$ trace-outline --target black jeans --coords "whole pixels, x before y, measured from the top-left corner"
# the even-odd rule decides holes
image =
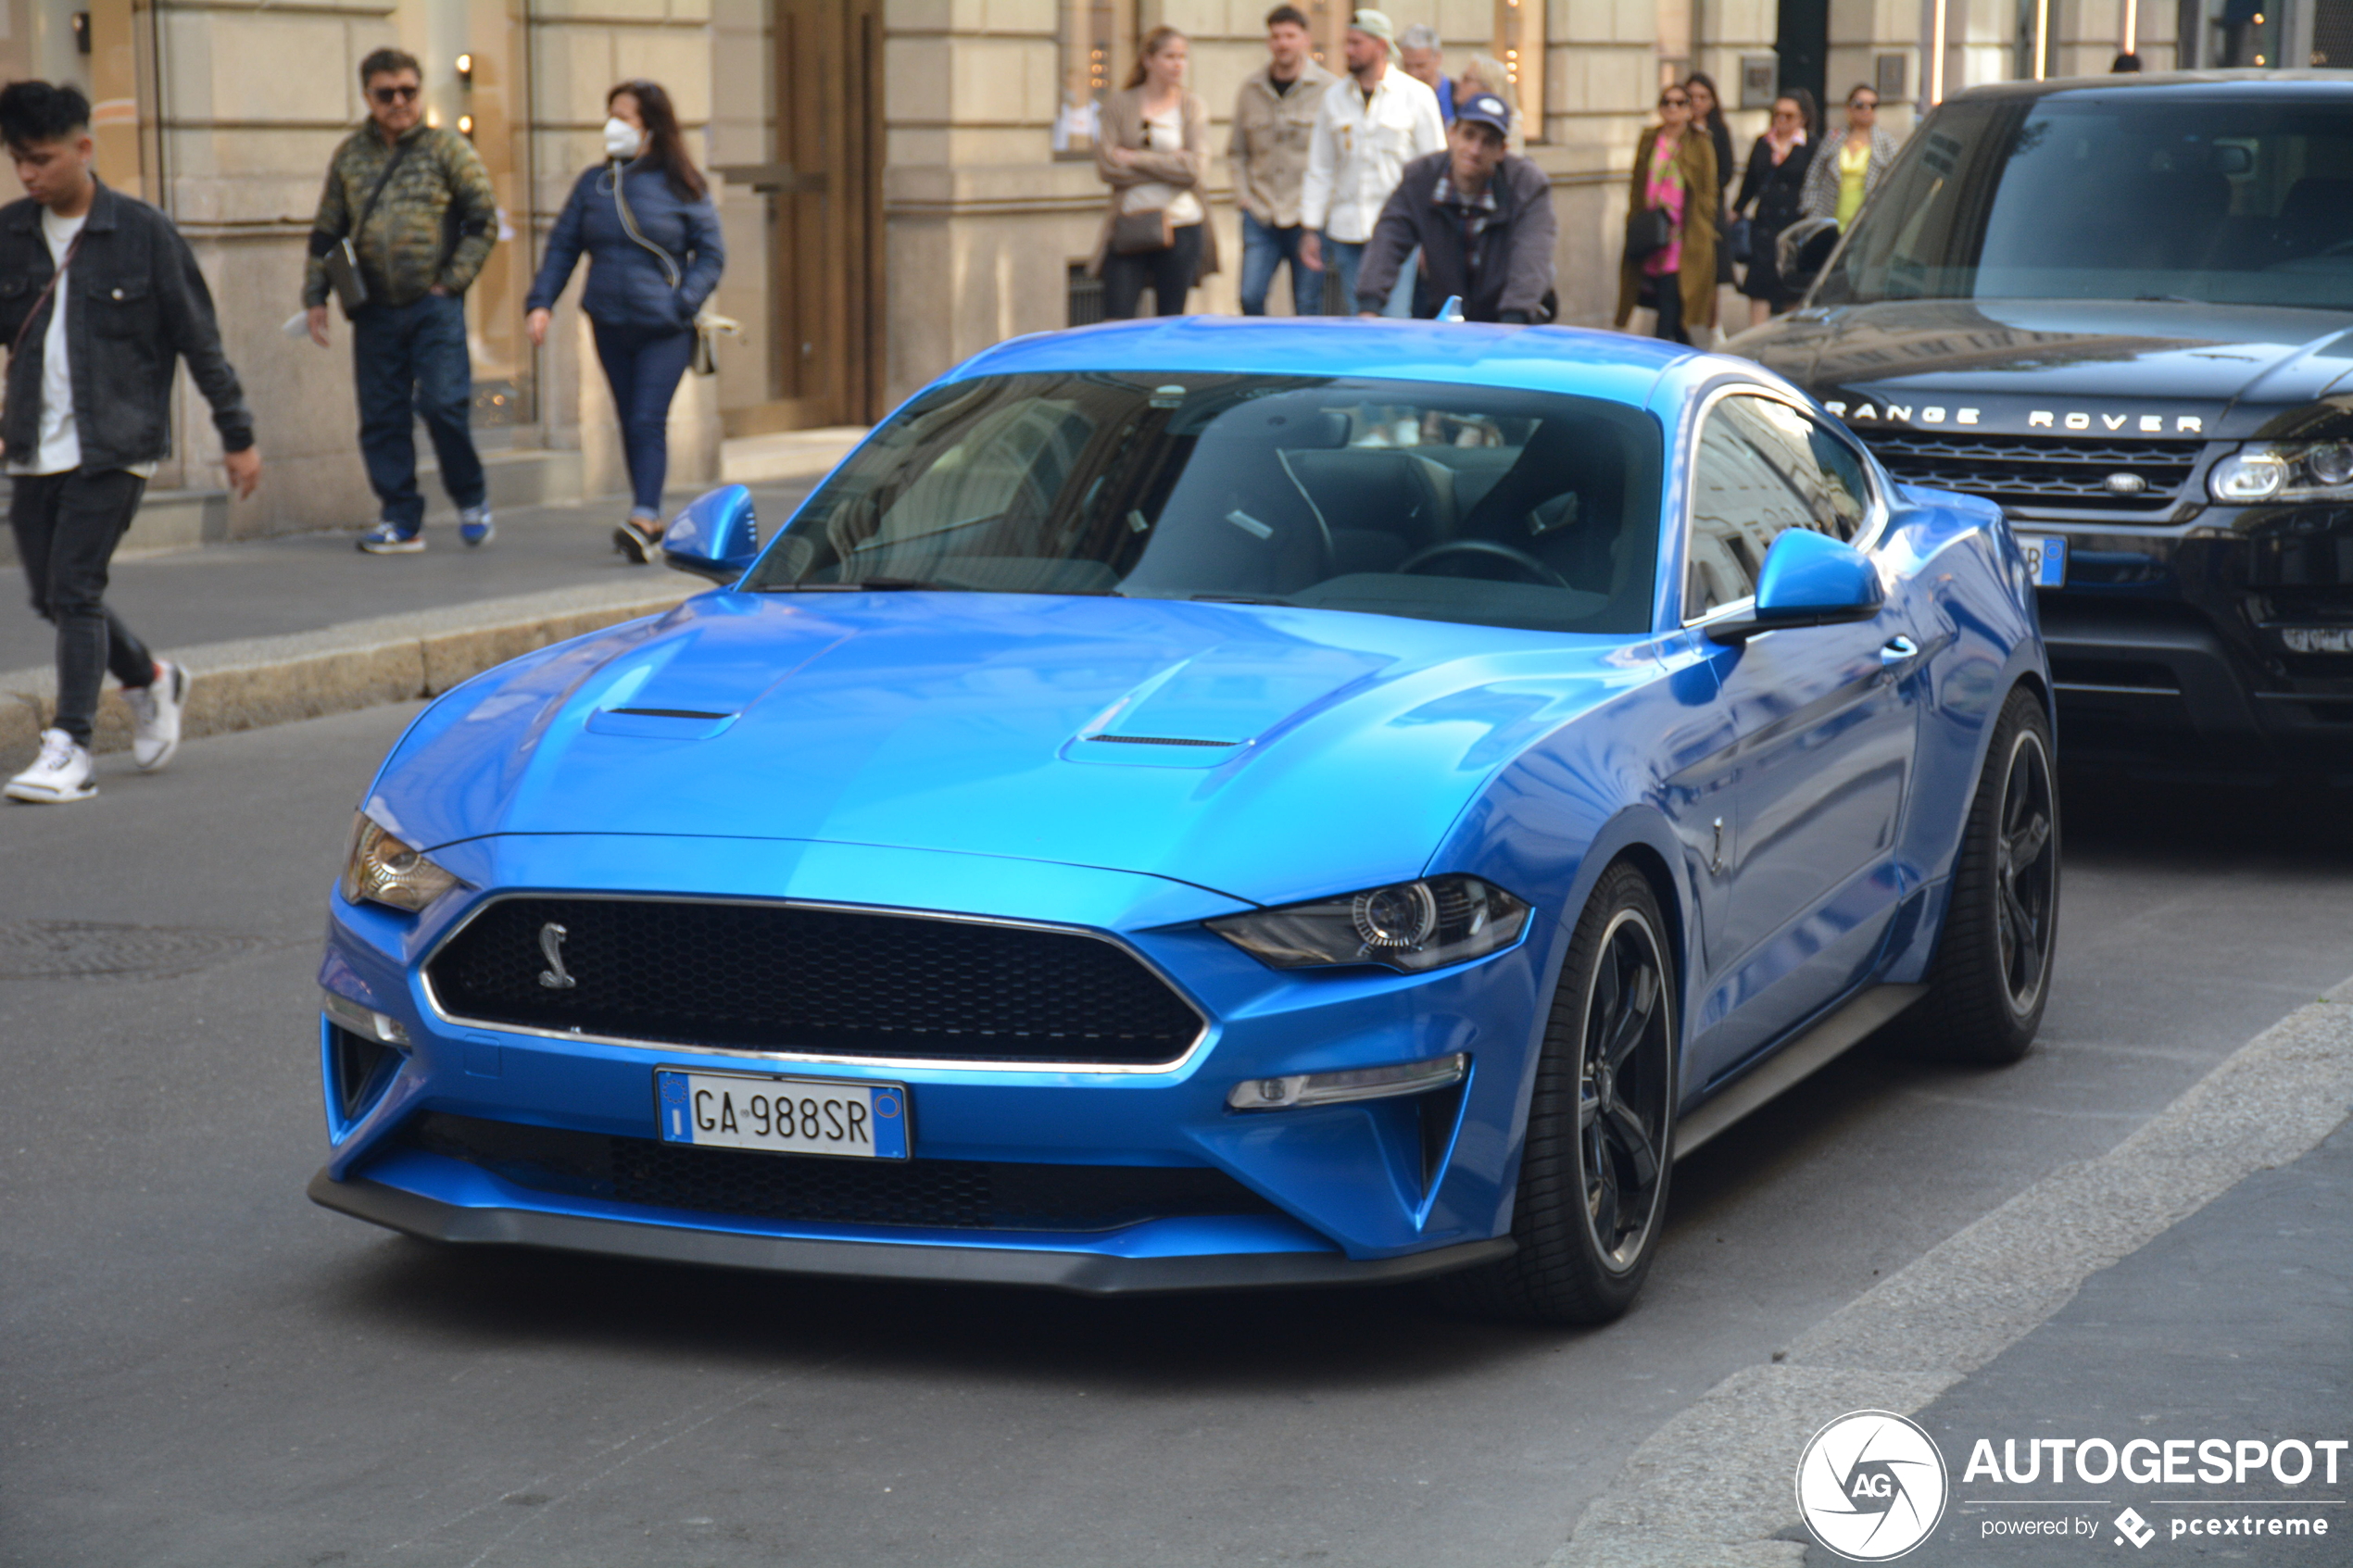
[[[1110,320],[1134,319],[1144,289],[1149,282],[1156,295],[1156,314],[1164,317],[1181,315],[1201,261],[1204,227],[1202,223],[1176,227],[1173,245],[1159,249],[1105,257],[1101,270],[1105,319]]]
[[[409,534],[422,527],[425,503],[417,484],[413,420],[422,416],[439,459],[443,482],[453,502],[463,509],[482,505],[486,498],[486,479],[470,433],[472,386],[462,299],[429,294],[406,305],[371,304],[353,318],[355,377],[360,418],[360,445],[371,485],[379,499],[381,519]]]
[[[1653,305],[1657,315],[1653,336],[1662,340],[1688,345],[1690,341],[1682,327],[1682,304],[1678,273],[1665,273],[1649,280],[1645,293],[1655,295],[1654,298],[1642,298],[1640,303]]]
[[[592,321],[595,345],[608,380],[623,437],[624,457],[633,489],[633,515],[660,519],[667,465],[666,429],[669,408],[677,386],[693,357],[697,335],[693,328],[668,329],[607,324]]]
[[[92,472],[78,469],[56,474],[14,477],[8,518],[35,611],[55,625],[57,701],[55,726],[86,747],[91,741],[104,672],[109,668],[126,688],[145,687],[156,677],[153,655],[103,603],[111,557],[138,510],[146,481],[120,468]]]

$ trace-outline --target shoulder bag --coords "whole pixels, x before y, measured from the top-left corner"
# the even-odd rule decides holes
[[[1665,248],[1674,238],[1673,225],[1667,211],[1659,208],[1647,208],[1630,214],[1627,219],[1625,232],[1625,255],[1628,261],[1638,262]]]
[[[637,227],[624,194],[625,167],[617,162],[612,166],[613,192],[618,216],[631,240],[656,257],[673,293],[684,285],[681,269],[665,248],[647,238]],[[698,310],[692,325],[697,336],[690,367],[697,375],[710,376],[716,372],[715,340],[720,333],[738,331],[736,322],[712,313],[707,301]]]
[[[369,303],[369,291],[359,266],[355,242],[386,185],[416,140],[412,138],[397,142],[387,163],[371,188],[349,231],[332,246],[321,258],[327,279],[348,318]]]
[[[1114,255],[1131,255],[1168,248],[1175,244],[1174,227],[1166,208],[1157,207],[1132,212],[1120,213],[1114,220],[1109,246]]]

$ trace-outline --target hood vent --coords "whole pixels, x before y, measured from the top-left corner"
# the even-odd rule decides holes
[[[1167,737],[1125,734],[1097,734],[1083,738],[1089,742],[1112,744],[1228,748],[1245,744],[1240,741],[1183,737]]]

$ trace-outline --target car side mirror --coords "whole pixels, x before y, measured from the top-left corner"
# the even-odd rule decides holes
[[[1812,288],[1838,245],[1841,231],[1834,218],[1813,218],[1793,223],[1780,232],[1776,244],[1775,263],[1782,287],[1792,293],[1802,293]]]
[[[692,502],[671,521],[661,539],[666,565],[721,583],[734,583],[753,564],[760,552],[759,528],[753,500],[748,488],[738,483],[710,491]]]
[[[1705,627],[1711,641],[1732,645],[1767,631],[1865,621],[1876,616],[1885,601],[1878,572],[1869,558],[1851,545],[1803,528],[1785,529],[1767,550],[1751,616],[1711,623]]]

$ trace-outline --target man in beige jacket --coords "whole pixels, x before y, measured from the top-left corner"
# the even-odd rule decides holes
[[[1338,79],[1312,59],[1308,19],[1295,6],[1279,5],[1266,16],[1269,64],[1245,80],[1238,93],[1227,155],[1239,213],[1244,254],[1239,289],[1244,315],[1263,316],[1277,267],[1290,265],[1296,315],[1319,314],[1324,286],[1323,273],[1304,265],[1300,255],[1300,207],[1310,141],[1325,93]]]

